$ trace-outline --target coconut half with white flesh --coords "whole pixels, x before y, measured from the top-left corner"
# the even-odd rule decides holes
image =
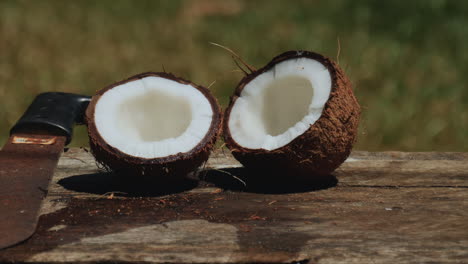
[[[86,117],[91,151],[97,161],[105,167],[120,174],[159,176],[183,176],[194,170],[207,160],[219,134],[222,120],[219,104],[207,89],[167,73],[154,73],[150,72],[137,75],[120,82],[111,85],[99,91],[92,99],[86,112]]]
[[[260,169],[266,172],[276,172],[293,176],[308,177],[328,175],[344,162],[349,155],[356,138],[360,114],[360,107],[352,91],[351,83],[339,66],[328,58],[316,53],[305,51],[288,51],[276,57],[264,67],[245,76],[238,85],[226,111],[224,123],[224,136],[226,144],[231,150],[233,154],[245,167]]]

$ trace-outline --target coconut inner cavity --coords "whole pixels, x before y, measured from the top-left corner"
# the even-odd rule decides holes
[[[269,70],[259,75],[245,86],[240,96],[236,101],[231,111],[228,124],[232,138],[241,146],[247,148],[272,150],[284,146],[303,133],[321,116],[323,108],[329,97],[331,88],[331,77],[327,68],[319,62],[309,58],[295,58],[278,63]]]
[[[111,89],[104,93],[96,104],[95,113],[95,123],[99,133],[106,143],[129,155],[145,158],[159,158],[189,151],[199,144],[208,132],[213,116],[211,105],[207,98],[197,89],[190,85],[159,77],[147,77],[122,84]]]
[[[138,96],[122,102],[118,110],[119,119],[116,123],[123,133],[132,138],[140,138],[141,141],[148,142],[158,141],[170,138],[176,138],[185,132],[190,123],[192,116],[190,106],[190,102],[184,98],[172,96],[163,92],[150,91],[146,94]]]

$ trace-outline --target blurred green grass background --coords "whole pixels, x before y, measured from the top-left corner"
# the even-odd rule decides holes
[[[468,151],[468,45],[468,1],[444,0],[380,1],[376,0],[254,1],[219,0],[175,1],[113,1],[109,0],[91,1],[20,1],[0,0],[0,144],[5,142],[9,129],[16,121],[37,93],[48,91],[61,91],[92,95],[97,90],[112,83],[141,72],[165,70],[205,86],[217,82],[210,88],[224,106],[241,76],[228,53],[208,42],[219,43],[234,49],[250,64],[259,67],[281,52],[294,49],[312,50],[336,59],[339,39],[340,47],[339,62],[353,82],[355,91],[363,109],[357,149],[367,150],[442,151]],[[72,146],[87,146],[86,129],[77,128]]]

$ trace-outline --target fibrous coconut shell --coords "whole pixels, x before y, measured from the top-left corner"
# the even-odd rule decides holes
[[[238,84],[226,110],[223,127],[225,143],[234,156],[238,160],[247,168],[254,169],[268,173],[280,174],[293,177],[316,177],[329,175],[345,161],[349,155],[356,140],[361,110],[358,102],[353,92],[351,82],[337,63],[326,57],[313,52],[303,51],[288,51],[274,58],[266,66],[247,75]],[[261,74],[269,70],[276,64],[288,60],[292,60],[298,58],[310,58],[323,64],[329,71],[332,81],[331,93],[320,117],[307,131],[293,140],[285,146],[272,150],[244,148],[233,139],[228,125],[231,110],[247,84]]]
[[[86,113],[86,122],[88,130],[90,149],[97,162],[107,169],[115,172],[121,175],[132,176],[169,177],[177,177],[184,176],[193,171],[208,159],[210,153],[213,148],[221,130],[222,118],[222,113],[219,105],[208,89],[168,73],[162,72],[148,72],[133,76],[129,78],[106,87],[100,90],[93,96]],[[118,149],[108,144],[100,134],[96,127],[94,116],[96,105],[102,95],[114,87],[130,82],[150,76],[165,78],[184,84],[188,84],[202,93],[210,102],[213,113],[211,124],[207,134],[194,148],[187,152],[183,153],[179,153],[164,157],[151,159],[132,156],[122,152]]]

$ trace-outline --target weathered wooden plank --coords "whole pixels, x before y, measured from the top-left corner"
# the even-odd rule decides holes
[[[457,187],[468,187],[468,160],[361,160],[359,161],[352,161],[344,163],[334,174],[339,179],[341,183],[351,186],[389,186],[442,187],[446,186]]]
[[[289,262],[307,259],[320,263],[345,263],[392,262],[419,263],[432,261],[439,263],[461,263],[468,260],[468,194],[464,188],[359,188],[338,187],[320,191],[285,195],[237,192],[183,193],[157,198],[85,199],[71,198],[66,208],[41,217],[38,233],[23,245],[9,249],[1,254],[1,260],[11,260],[47,262],[99,262],[103,261],[122,262],[186,263],[247,262]]]
[[[248,179],[250,172],[244,169],[228,153],[216,152],[198,176],[202,181],[190,180],[174,182],[141,181],[136,179],[118,179],[113,174],[99,172],[90,153],[77,149],[70,149],[61,159],[43,208],[37,232],[31,239],[20,245],[0,252],[0,261],[70,263],[75,262],[216,263],[274,262],[325,263],[468,263],[468,155],[464,153],[412,153],[390,152],[386,153],[356,152],[334,174],[338,179],[316,185],[303,184],[291,185],[284,182],[252,183],[248,181],[246,187],[242,181]]]
[[[446,186],[461,187],[468,187],[468,155],[464,153],[420,153],[386,152],[381,153],[357,151],[333,174],[338,178],[338,185],[357,186],[413,186],[442,187]],[[119,190],[119,186],[114,186],[110,183],[116,178],[108,174],[99,174],[92,156],[87,152],[77,149],[70,149],[60,161],[54,180],[61,183],[50,187],[50,195],[68,195],[89,197],[90,193],[101,195],[107,192],[126,192],[123,190]],[[249,178],[249,171],[242,168],[240,164],[226,151],[217,151],[210,158],[205,167],[206,170],[214,169],[227,172],[224,178],[231,174],[240,178]],[[96,187],[90,191],[89,186],[101,186],[101,191]],[[74,180],[78,186],[69,186]],[[221,171],[217,176],[222,177]],[[63,187],[68,184],[69,189]],[[60,181],[67,178],[67,181]],[[81,184],[83,182],[89,184]]]

